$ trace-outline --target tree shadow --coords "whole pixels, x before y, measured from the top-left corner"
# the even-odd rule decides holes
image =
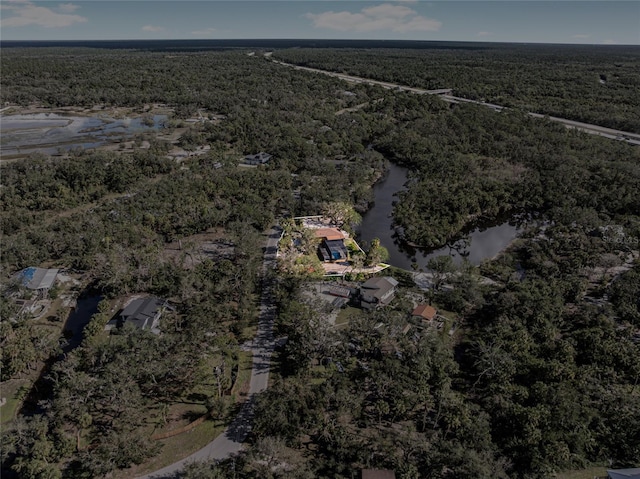
[[[203,404],[208,398],[208,396],[202,393],[191,393],[186,397],[187,401],[183,401],[183,403],[196,404]]]
[[[84,328],[98,310],[98,304],[102,300],[102,296],[96,294],[95,285],[90,285],[81,292],[78,299],[76,308],[71,311],[64,324],[61,335],[65,340],[60,342],[62,348],[59,354],[54,354],[45,360],[39,374],[18,410],[16,415],[30,416],[44,413],[43,402],[53,397],[53,383],[49,376],[54,365],[59,361],[63,361],[70,352],[82,343]]]
[[[200,418],[203,414],[201,412],[189,411],[185,411],[181,416],[181,418],[186,420],[190,423]]]

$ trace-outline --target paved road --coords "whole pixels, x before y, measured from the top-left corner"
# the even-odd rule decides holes
[[[363,83],[377,85],[387,89],[394,89],[422,94],[444,94],[451,93],[452,89],[426,90],[393,83],[370,79],[324,70],[308,67],[300,66],[272,59],[270,54],[265,54],[265,57],[270,59],[275,63],[293,68],[297,70],[301,70],[323,74],[341,79],[353,83]]]
[[[185,464],[192,462],[204,461],[210,459],[224,459],[240,451],[243,443],[251,429],[253,414],[253,409],[256,395],[267,389],[269,376],[271,356],[275,346],[273,335],[273,324],[275,317],[275,309],[273,298],[272,285],[267,273],[274,268],[277,252],[277,246],[282,230],[276,226],[269,230],[262,269],[263,277],[262,291],[258,331],[249,348],[253,353],[253,362],[248,397],[239,414],[224,432],[214,440],[203,448],[184,459],[155,472],[139,477],[139,479],[166,478],[178,477]]]
[[[451,95],[452,89],[427,90],[394,83],[384,82],[376,80],[319,69],[299,66],[272,59],[271,55],[264,55],[275,63],[293,68],[297,70],[303,70],[332,76],[353,83],[363,83],[381,86],[388,89],[394,89],[419,94],[433,94],[438,95],[444,100],[451,103],[472,103],[485,106],[499,112],[506,108],[504,106],[457,97]],[[607,138],[626,142],[630,144],[640,146],[640,134],[622,131],[561,118],[544,115],[530,112],[529,115],[537,118],[541,118],[545,117],[552,121],[562,123],[567,127],[576,129]]]

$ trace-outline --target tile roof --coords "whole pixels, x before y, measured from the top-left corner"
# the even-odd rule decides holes
[[[415,316],[420,316],[428,320],[433,320],[437,313],[436,309],[429,305],[424,304],[420,304],[413,310],[412,315]]]
[[[314,233],[316,237],[321,238],[328,240],[340,240],[345,238],[344,234],[339,230],[335,228],[320,228],[316,229]]]

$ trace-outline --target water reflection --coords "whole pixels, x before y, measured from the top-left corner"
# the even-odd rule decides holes
[[[79,147],[86,148],[97,147],[109,142],[123,141],[138,133],[150,130],[157,130],[163,128],[167,115],[155,115],[144,118],[132,118],[116,119],[108,117],[92,117],[68,116],[55,113],[37,113],[20,115],[0,116],[0,128],[2,132],[1,151],[4,155],[26,154],[37,151],[49,154],[55,154],[59,148],[66,150]]]
[[[459,264],[466,258],[474,265],[480,264],[485,259],[493,258],[510,244],[523,229],[523,220],[517,217],[511,218],[498,224],[478,226],[466,232],[464,237],[441,248],[433,250],[413,248],[398,239],[396,232],[393,226],[393,202],[397,200],[396,193],[405,189],[408,178],[408,169],[391,164],[388,175],[374,186],[374,206],[364,215],[359,230],[359,238],[367,248],[372,238],[379,238],[382,245],[388,249],[390,254],[389,263],[394,266],[409,270],[413,268],[425,270],[429,259],[441,255],[451,255],[454,261]]]

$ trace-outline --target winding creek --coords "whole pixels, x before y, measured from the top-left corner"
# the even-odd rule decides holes
[[[474,265],[480,264],[483,260],[493,258],[510,244],[522,230],[515,220],[508,221],[483,227],[477,227],[462,233],[470,239],[467,245],[463,239],[453,242],[438,249],[425,249],[413,248],[398,239],[395,233],[392,216],[393,210],[393,202],[398,200],[396,194],[400,191],[405,190],[408,179],[408,169],[390,163],[387,175],[373,187],[374,197],[374,204],[371,209],[364,214],[359,229],[359,238],[366,249],[373,238],[379,238],[382,245],[388,249],[390,256],[388,263],[393,266],[411,271],[412,263],[416,263],[418,269],[426,269],[427,262],[433,257],[447,254],[451,255],[456,263],[461,263],[465,256]]]

